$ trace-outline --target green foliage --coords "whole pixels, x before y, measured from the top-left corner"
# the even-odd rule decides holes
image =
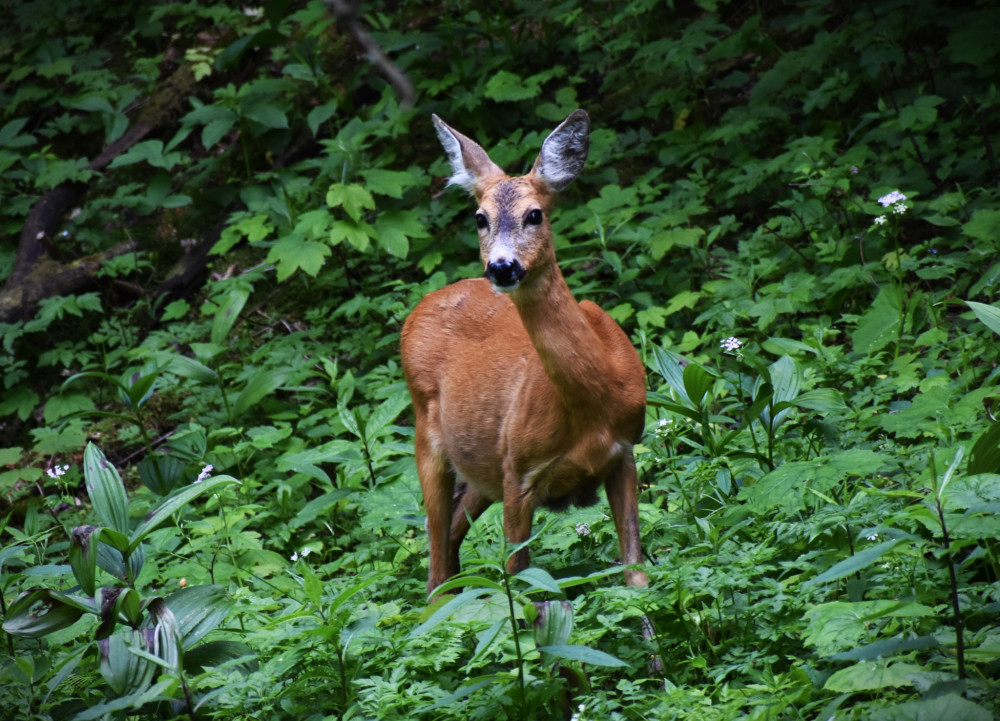
[[[1000,713],[1000,566],[998,562],[1000,251],[997,10],[989,2],[836,4],[622,3],[363,4],[359,21],[415,85],[417,104],[408,109],[319,2],[120,4],[0,0],[8,32],[0,43],[0,229],[0,280],[14,272],[17,236],[42,194],[68,181],[89,187],[50,241],[67,262],[133,239],[138,249],[107,264],[92,288],[43,300],[32,317],[0,325],[0,491],[11,505],[0,522],[0,704],[15,718],[349,718],[804,719],[990,718]],[[636,342],[649,373],[647,433],[637,450],[649,590],[622,586],[614,525],[603,506],[538,516],[530,570],[508,576],[499,507],[485,512],[462,549],[463,573],[429,606],[424,598],[427,546],[397,332],[422,295],[480,269],[467,201],[443,186],[448,167],[427,117],[434,111],[481,143],[512,173],[527,170],[548,130],[579,106],[594,123],[589,164],[552,217],[561,266],[576,295],[602,304]],[[155,293],[191,252],[209,252],[211,274],[185,298]],[[96,171],[88,163],[147,119],[155,129]],[[640,636],[644,615],[656,631],[650,644]],[[650,672],[650,655],[662,660],[665,678]]]

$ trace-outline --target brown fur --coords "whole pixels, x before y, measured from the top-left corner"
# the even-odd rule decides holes
[[[429,593],[459,570],[459,547],[472,521],[494,502],[502,501],[505,535],[515,545],[529,538],[533,513],[538,506],[557,508],[594,503],[599,485],[605,485],[626,566],[642,564],[637,507],[637,480],[632,448],[643,430],[645,410],[645,377],[640,359],[624,332],[602,309],[587,300],[577,304],[557,267],[548,216],[556,195],[552,186],[565,187],[567,173],[543,151],[530,174],[519,178],[506,177],[477,144],[438,121],[442,142],[462,152],[449,153],[456,170],[476,196],[490,226],[479,232],[484,266],[497,243],[510,250],[527,272],[515,291],[500,294],[486,279],[462,280],[426,296],[403,324],[401,361],[414,406],[416,426],[415,452],[428,520],[430,551]],[[556,152],[572,153],[570,182],[582,166],[587,146],[577,147],[586,116],[578,110],[545,141]],[[528,567],[528,551],[522,548],[511,560],[508,568],[514,573]],[[625,571],[628,584],[647,586],[646,573],[632,568]],[[524,220],[534,208],[544,212],[542,223],[530,224]],[[543,156],[556,171],[545,172]],[[573,143],[563,139],[571,129]]]

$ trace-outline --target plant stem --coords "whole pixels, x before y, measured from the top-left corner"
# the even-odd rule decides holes
[[[953,620],[956,637],[956,657],[959,679],[967,678],[964,655],[964,627],[960,604],[957,574],[955,568],[955,560],[950,547],[950,537],[948,531],[943,507],[939,495],[936,495],[935,504],[941,526],[951,588],[951,600],[953,611]]]
[[[513,601],[513,596],[510,585],[510,577],[505,565],[502,569],[502,576],[509,607],[509,619],[510,619],[517,661],[519,706],[520,708],[519,719],[525,720],[525,688],[524,663],[521,649],[519,641],[519,636]]]

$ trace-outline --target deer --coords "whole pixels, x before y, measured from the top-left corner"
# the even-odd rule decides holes
[[[646,588],[638,516],[638,481],[633,449],[645,424],[645,372],[638,353],[621,327],[602,308],[587,299],[577,303],[557,263],[549,217],[557,196],[581,173],[589,152],[590,120],[585,110],[575,110],[547,136],[529,174],[509,177],[478,144],[432,115],[433,124],[453,171],[448,183],[468,191],[479,205],[475,213],[484,277],[460,280],[425,296],[406,319],[401,330],[402,369],[412,399],[415,429],[414,452],[426,512],[429,541],[428,595],[460,570],[459,548],[471,525],[493,502],[502,502],[503,535],[515,546],[529,540],[534,512],[539,506],[557,510],[597,503],[599,487],[604,486],[617,533],[626,584]],[[529,550],[522,545],[509,559],[507,569],[513,575],[528,568]],[[650,637],[649,621],[644,619],[644,636]]]

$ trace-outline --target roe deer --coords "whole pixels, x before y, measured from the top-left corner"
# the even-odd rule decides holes
[[[402,365],[415,410],[415,454],[427,516],[430,551],[428,594],[459,571],[459,547],[473,521],[493,502],[502,500],[504,535],[516,545],[529,539],[533,513],[538,506],[560,509],[596,503],[598,487],[604,484],[619,539],[626,582],[633,586],[648,586],[647,574],[636,566],[642,562],[637,505],[637,475],[632,449],[645,424],[645,372],[635,349],[619,326],[596,303],[575,300],[557,265],[549,217],[557,193],[569,185],[581,171],[588,155],[590,125],[587,113],[577,109],[547,137],[530,173],[521,177],[508,177],[479,145],[433,116],[435,128],[454,172],[449,182],[468,190],[479,204],[475,217],[486,278],[462,280],[425,296],[404,323],[401,336]],[[515,574],[528,566],[528,550],[523,548],[511,557],[508,570]]]

